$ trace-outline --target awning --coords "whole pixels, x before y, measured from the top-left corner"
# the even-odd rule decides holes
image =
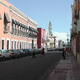
[[[17,25],[20,26],[20,22],[17,21]]]
[[[12,23],[16,24],[15,23],[15,20],[13,19],[12,18]]]
[[[38,30],[34,29],[35,32],[38,33]]]
[[[15,23],[17,26],[17,21],[15,19]]]
[[[29,30],[37,33],[39,32],[35,29],[29,26]]]
[[[24,27],[27,29],[29,29],[29,27],[27,26]]]
[[[32,31],[33,31],[33,28],[29,26],[29,30]]]
[[[19,22],[16,20],[12,19],[12,23],[16,24],[16,25],[20,26],[20,22]]]
[[[7,13],[4,13],[4,19],[8,22],[6,23],[10,23],[10,19]]]
[[[25,27],[23,23],[22,26],[23,29]]]
[[[19,26],[20,26],[20,22],[19,22],[15,20],[15,24]]]
[[[18,25],[20,25],[20,23],[16,20],[15,19],[15,24]]]
[[[31,32],[31,27],[29,25],[29,29]]]
[[[19,22],[20,26],[22,26],[21,22],[20,24]]]

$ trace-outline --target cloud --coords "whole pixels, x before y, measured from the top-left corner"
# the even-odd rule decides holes
[[[64,32],[54,32],[54,36],[55,35],[57,40],[62,40],[66,42],[67,41],[67,37],[70,37],[66,35],[68,34]]]

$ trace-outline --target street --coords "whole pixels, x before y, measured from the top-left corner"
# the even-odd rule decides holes
[[[9,60],[0,62],[0,80],[46,80],[46,79],[51,71],[53,70],[59,61],[62,57],[61,58],[61,53],[55,53],[57,54],[53,53],[48,53],[43,56],[41,55],[37,55],[36,58],[33,58],[30,56],[25,57],[17,59]]]

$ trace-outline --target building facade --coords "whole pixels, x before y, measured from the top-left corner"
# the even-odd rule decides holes
[[[80,62],[80,0],[74,0],[74,2],[72,6],[72,22],[71,35],[71,50],[78,61]]]
[[[0,49],[20,49],[33,48],[35,45],[37,48],[37,22],[33,20],[29,17],[24,15],[24,13],[23,13],[18,9],[11,4],[5,0],[0,0]]]
[[[62,40],[58,40],[58,48],[63,48],[63,41]]]
[[[48,33],[47,36],[48,34],[47,43],[47,48],[56,48],[56,36],[52,36],[54,35],[50,36]]]
[[[46,30],[42,28],[37,28],[38,32],[37,37],[37,47],[39,48],[43,48],[44,47],[45,49],[46,45]]]

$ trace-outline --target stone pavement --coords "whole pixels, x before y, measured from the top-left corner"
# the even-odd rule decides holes
[[[64,59],[60,60],[60,61],[56,67],[50,74],[47,79],[48,80],[80,80],[80,66],[76,61],[74,57],[75,56],[73,56],[70,54],[67,55],[65,61]]]

